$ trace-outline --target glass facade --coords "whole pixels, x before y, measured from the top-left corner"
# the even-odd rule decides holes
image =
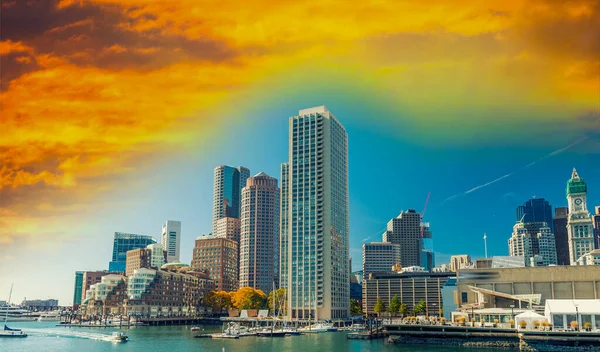
[[[126,264],[126,252],[133,249],[144,248],[151,244],[155,244],[156,240],[151,236],[144,235],[115,232],[114,237],[112,260],[109,264],[109,272],[124,272]]]
[[[289,185],[289,164],[284,162],[281,166],[281,185],[280,208],[280,272],[280,288],[287,288],[288,282],[288,263],[287,258],[288,248],[288,213],[289,209],[288,205]]]
[[[533,198],[524,203],[524,205],[517,207],[516,214],[516,221],[522,221],[526,223],[542,222],[546,222],[553,232],[552,211],[552,206],[543,198]]]
[[[74,296],[73,301],[73,305],[79,305],[81,304],[82,294],[83,282],[83,278],[84,272],[82,271],[77,271],[75,274]]]
[[[241,195],[242,189],[246,186],[246,182],[250,175],[250,170],[244,167],[219,166],[214,169],[213,200],[213,234],[217,233],[217,221],[222,218],[227,217],[236,218],[240,218],[241,214]]]

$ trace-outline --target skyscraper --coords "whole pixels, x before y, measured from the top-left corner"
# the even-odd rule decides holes
[[[280,277],[279,282],[281,288],[287,288],[288,280],[288,237],[289,199],[289,163],[282,163],[281,166],[280,215],[280,258],[279,271]]]
[[[156,243],[156,241],[153,237],[145,235],[114,232],[114,238],[112,260],[109,264],[109,271],[115,273],[117,272],[124,273],[126,264],[126,254],[129,250],[148,247],[148,245]]]
[[[392,272],[392,267],[400,262],[400,245],[387,242],[374,242],[363,244],[362,253],[363,251],[363,275],[367,277],[372,273],[383,272]]]
[[[240,287],[248,286],[259,289],[268,294],[272,290],[273,286],[278,287],[279,275],[279,222],[280,192],[277,179],[269,176],[262,172],[255,176],[248,178],[246,187],[242,190],[241,225],[240,248]]]
[[[516,212],[516,220],[517,222],[521,221],[525,223],[542,222],[546,222],[553,232],[552,215],[552,206],[543,198],[532,198],[526,202],[522,205],[517,207]]]
[[[229,166],[217,166],[214,170],[213,199],[212,234],[217,233],[217,224],[218,220],[225,217],[240,218],[240,212],[241,190],[246,185],[246,181],[250,174],[249,168],[241,167],[236,168]]]
[[[584,179],[580,178],[576,170],[573,169],[571,179],[567,182],[566,195],[568,201],[569,211],[567,226],[568,232],[570,261],[572,265],[576,265],[580,257],[594,250],[593,224],[590,214],[587,209],[587,204],[586,200],[587,192],[587,185]]]
[[[544,266],[557,264],[556,248],[554,235],[551,231],[549,226],[544,222],[534,222],[530,223],[518,222],[513,227],[513,232],[511,237],[508,242],[510,256],[524,256],[526,263],[530,263],[532,258],[537,256],[536,261],[542,258]]]
[[[180,262],[180,252],[181,230],[181,222],[179,221],[167,220],[165,224],[162,228],[162,242],[163,247],[167,252],[167,262]]]
[[[76,271],[75,276],[74,293],[73,304],[73,308],[76,310],[81,303],[82,295],[83,282],[83,278],[84,272],[82,271]]]
[[[556,207],[555,210],[555,215],[553,219],[553,225],[554,229],[557,260],[557,265],[570,265],[569,250],[569,245],[567,225],[568,217],[568,207]]]
[[[387,225],[387,229],[383,236],[383,241],[401,245],[400,263],[402,267],[421,266],[422,235],[421,237],[421,215],[412,209],[400,213],[397,217],[390,220]]]
[[[208,271],[210,279],[215,281],[216,289],[230,292],[238,289],[238,243],[233,240],[225,238],[220,238],[213,236],[201,236],[196,239],[193,251],[193,258],[191,264],[192,269],[199,271]]]
[[[596,206],[595,209],[595,214],[593,217],[594,230],[595,246],[596,249],[600,249],[600,206]]]
[[[298,111],[298,116],[291,117],[289,121],[289,174],[287,194],[288,199],[287,238],[287,253],[282,253],[287,263],[288,313],[291,319],[333,319],[344,318],[349,315],[349,234],[348,181],[348,138],[345,129],[328,109],[322,106]]]

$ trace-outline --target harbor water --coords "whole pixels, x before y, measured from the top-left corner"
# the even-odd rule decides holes
[[[151,352],[165,351],[172,352],[181,351],[260,352],[299,351],[303,352],[322,351],[336,351],[373,352],[377,351],[414,352],[429,351],[433,352],[468,351],[477,351],[474,349],[466,349],[450,346],[404,345],[387,343],[385,339],[369,340],[350,340],[346,338],[347,332],[332,332],[275,338],[267,337],[243,337],[239,339],[221,339],[193,338],[197,334],[220,333],[220,326],[200,326],[200,331],[191,333],[190,326],[139,326],[128,329],[73,327],[57,327],[55,322],[22,322],[18,323],[9,323],[10,327],[23,329],[29,336],[21,339],[0,339],[0,352],[48,352],[81,351],[90,352],[113,351],[140,351]],[[109,341],[113,331],[124,331],[129,337],[129,342],[119,343]],[[485,351],[495,351],[490,348]]]

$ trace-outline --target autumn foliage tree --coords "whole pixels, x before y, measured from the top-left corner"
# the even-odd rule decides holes
[[[228,309],[232,307],[232,299],[231,294],[222,290],[217,291],[211,291],[207,294],[206,299],[206,304],[213,309],[214,312],[221,313],[224,309]]]
[[[234,292],[231,293],[232,304],[235,308],[240,310],[245,309],[263,309],[267,307],[267,297],[265,293],[261,290],[257,290],[251,287],[243,287]]]

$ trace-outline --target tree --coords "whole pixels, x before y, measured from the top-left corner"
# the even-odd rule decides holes
[[[388,310],[392,315],[398,314],[400,311],[401,303],[397,295],[394,295],[391,300],[390,303]]]
[[[205,300],[207,305],[213,309],[213,312],[221,313],[225,307],[227,309],[232,307],[232,298],[229,292],[221,290],[217,291],[210,291],[207,295]]]
[[[374,312],[378,314],[382,313],[386,311],[386,306],[384,302],[379,298],[378,298],[374,307]]]
[[[362,307],[359,302],[355,299],[351,299],[350,301],[350,305],[351,315],[354,316],[362,316],[363,314]]]
[[[286,315],[287,301],[287,292],[285,288],[280,288],[270,292],[268,298],[268,302],[269,308],[274,316],[275,315],[278,314],[279,310],[282,310],[282,314],[285,316]]]
[[[266,295],[263,291],[255,289],[251,287],[243,287],[232,293],[231,296],[232,303],[235,308],[239,310],[246,309],[261,309],[266,308],[268,304]]]
[[[421,315],[425,313],[427,309],[427,307],[424,301],[421,301],[417,303],[414,308],[415,315]]]
[[[402,303],[399,308],[399,312],[403,317],[407,315],[409,311],[409,310],[408,306],[404,303]]]

